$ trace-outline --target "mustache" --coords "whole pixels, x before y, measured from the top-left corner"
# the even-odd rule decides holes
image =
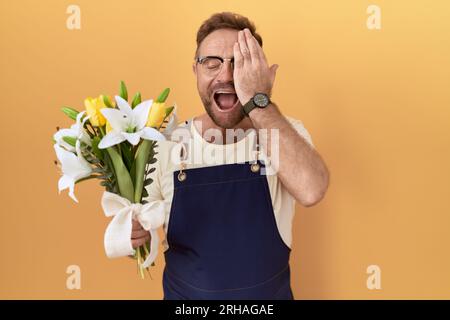
[[[233,84],[218,84],[211,88],[210,94],[211,93],[212,93],[219,90],[231,90],[235,91],[235,88]]]

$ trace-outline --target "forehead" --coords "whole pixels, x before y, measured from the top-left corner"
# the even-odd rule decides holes
[[[228,29],[220,29],[214,31],[204,38],[199,48],[198,55],[201,56],[216,55],[224,57],[233,57],[233,49],[234,43],[238,41],[238,30]]]

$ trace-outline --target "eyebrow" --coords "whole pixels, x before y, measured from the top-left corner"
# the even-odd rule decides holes
[[[224,60],[226,59],[228,59],[226,60],[231,59],[231,62],[234,62],[234,56],[230,58],[225,58],[220,56],[214,55],[206,55],[204,56],[200,55],[195,59],[198,61],[203,58],[216,58]]]

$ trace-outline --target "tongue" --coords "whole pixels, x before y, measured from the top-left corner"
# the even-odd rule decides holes
[[[237,98],[236,94],[229,94],[220,93],[217,97],[217,101],[221,109],[231,109],[235,103]]]

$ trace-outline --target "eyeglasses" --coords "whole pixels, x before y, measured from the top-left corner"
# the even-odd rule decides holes
[[[198,57],[194,60],[202,66],[202,70],[208,75],[213,76],[218,74],[221,70],[225,61],[229,61],[231,65],[231,69],[234,70],[234,57],[232,58],[224,58],[217,56],[201,56],[203,57]]]

